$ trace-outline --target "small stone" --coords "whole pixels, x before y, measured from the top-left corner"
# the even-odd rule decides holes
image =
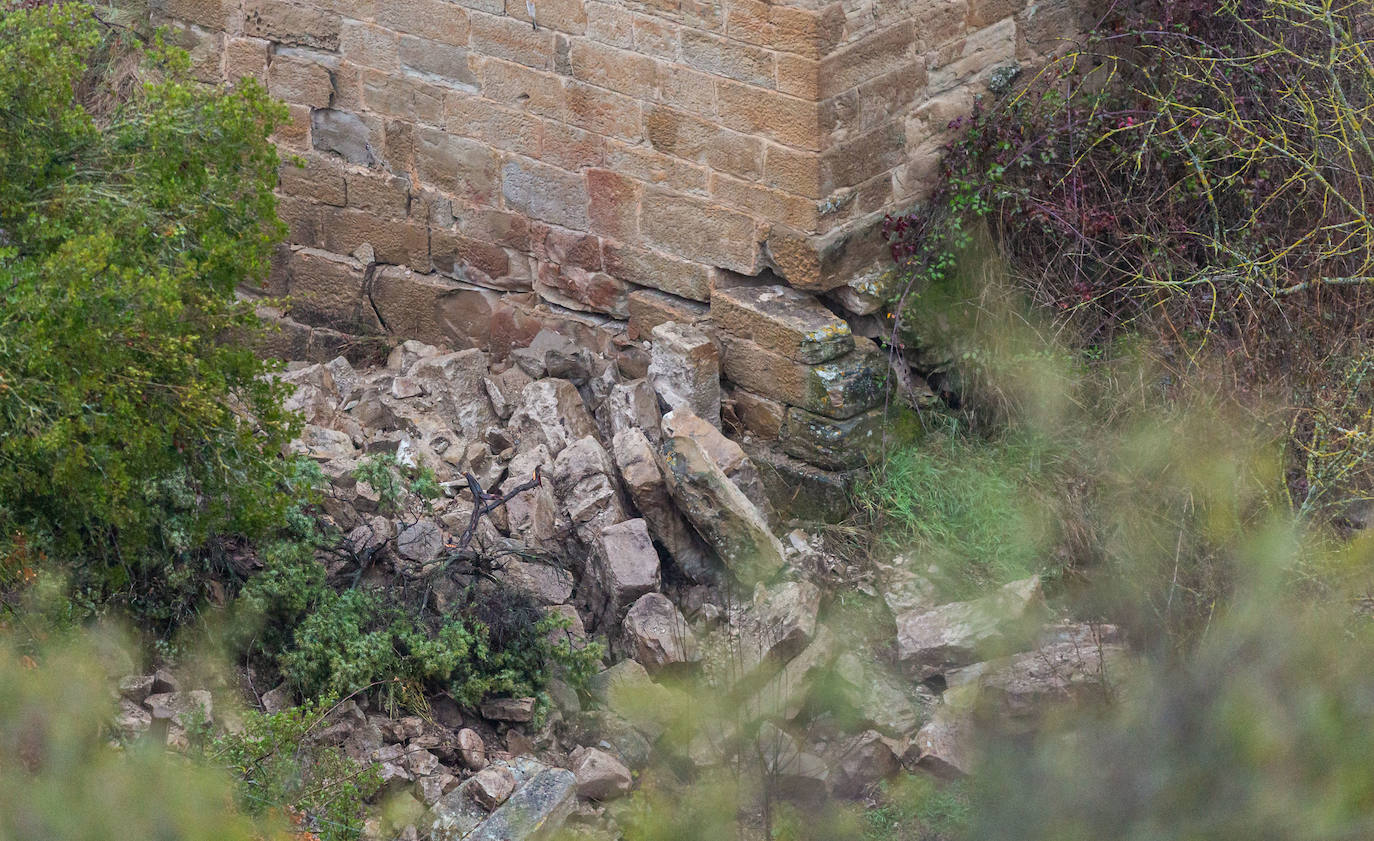
[[[458,754],[464,766],[470,770],[479,771],[486,767],[488,763],[485,745],[480,735],[475,731],[469,728],[464,728],[457,733]]]
[[[571,754],[570,761],[576,781],[579,796],[592,800],[603,801],[615,799],[628,793],[633,788],[633,777],[628,768],[612,755],[596,748],[580,747]]]
[[[395,378],[392,383],[391,392],[393,397],[404,400],[420,396],[424,393],[424,389],[420,382],[413,378],[404,376],[400,376]]]
[[[498,766],[490,766],[475,774],[470,781],[470,791],[474,800],[488,810],[493,810],[507,800],[515,789],[515,778],[509,769]]]
[[[440,764],[438,758],[426,749],[407,749],[405,756],[406,768],[419,778],[435,773],[438,769]]]

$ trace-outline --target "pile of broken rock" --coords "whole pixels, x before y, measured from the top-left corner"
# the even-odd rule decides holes
[[[719,381],[688,370],[705,335],[670,323],[646,364],[601,358],[550,332],[496,363],[480,350],[449,352],[411,341],[395,348],[385,366],[359,371],[341,357],[325,364],[291,365],[283,377],[296,388],[288,406],[303,413],[307,424],[293,450],[317,462],[332,485],[325,512],[366,563],[357,575],[403,576],[433,569],[473,521],[472,548],[496,559],[489,574],[570,621],[573,637],[597,637],[608,642],[609,660],[583,693],[554,679],[550,715],[537,727],[531,698],[491,698],[474,712],[439,699],[432,720],[386,718],[350,700],[335,712],[323,737],[379,768],[390,790],[407,789],[428,814],[406,832],[438,838],[525,838],[573,815],[614,835],[613,815],[600,805],[628,793],[656,757],[671,756],[673,768],[717,766],[744,753],[757,757],[783,797],[855,796],[903,767],[964,774],[971,766],[969,731],[987,709],[1019,722],[1050,703],[1102,693],[1123,651],[1108,628],[1050,624],[1036,578],[1014,583],[979,601],[936,605],[925,581],[900,558],[876,572],[893,630],[885,646],[854,647],[824,626],[824,595],[837,587],[823,572],[838,566],[802,528],[786,532],[753,461],[721,428]],[[360,461],[377,452],[432,471],[449,493],[418,516],[387,516],[377,490],[356,476]],[[504,504],[474,519],[469,477]],[[260,699],[268,709],[284,702],[275,691]]]

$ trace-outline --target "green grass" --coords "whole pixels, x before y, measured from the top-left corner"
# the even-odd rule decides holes
[[[1056,476],[1054,451],[1042,441],[1025,435],[986,439],[952,430],[936,430],[914,443],[889,453],[884,464],[861,495],[881,531],[881,540],[889,550],[912,553],[920,571],[933,566],[935,583],[951,598],[969,597],[1031,574],[1053,575],[1055,571],[1051,558],[1059,533],[1052,500]]]
[[[865,811],[863,841],[952,841],[962,838],[970,819],[969,800],[965,784],[958,782],[941,782],[928,776],[913,775],[900,777],[882,785],[882,804]]]

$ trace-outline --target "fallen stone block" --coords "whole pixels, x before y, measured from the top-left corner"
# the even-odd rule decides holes
[[[720,427],[720,356],[715,343],[699,328],[674,322],[666,322],[653,328],[651,354],[648,377],[656,393],[671,409],[686,408],[715,427]]]
[[[1011,651],[1024,650],[1033,642],[1033,631],[1043,617],[1045,609],[1038,576],[1006,584],[994,593],[974,601],[949,603],[927,611],[914,611],[896,617],[899,660],[914,670],[920,680]]]
[[[739,286],[712,290],[710,320],[721,330],[751,341],[772,352],[804,364],[816,364],[840,357],[854,348],[853,337],[846,322],[832,313],[812,295],[787,286]]]

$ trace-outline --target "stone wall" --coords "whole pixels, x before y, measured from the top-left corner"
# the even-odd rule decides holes
[[[875,225],[887,211],[907,207],[928,189],[949,120],[966,111],[994,73],[1053,49],[1078,26],[1073,0],[789,0],[293,0],[139,0],[118,0],[126,16],[170,25],[207,82],[257,78],[290,106],[291,122],[279,133],[280,146],[304,162],[281,169],[281,212],[291,231],[265,293],[289,296],[296,344],[337,343],[337,334],[391,334],[503,352],[549,326],[598,342],[643,338],[657,322],[701,320],[721,290],[753,283],[781,284],[820,295],[841,314],[868,314],[878,307],[873,285],[886,261]],[[726,374],[754,364],[751,347],[722,345]],[[784,409],[750,412],[766,427],[781,428],[788,395],[761,394]],[[784,358],[786,348],[761,348]]]

